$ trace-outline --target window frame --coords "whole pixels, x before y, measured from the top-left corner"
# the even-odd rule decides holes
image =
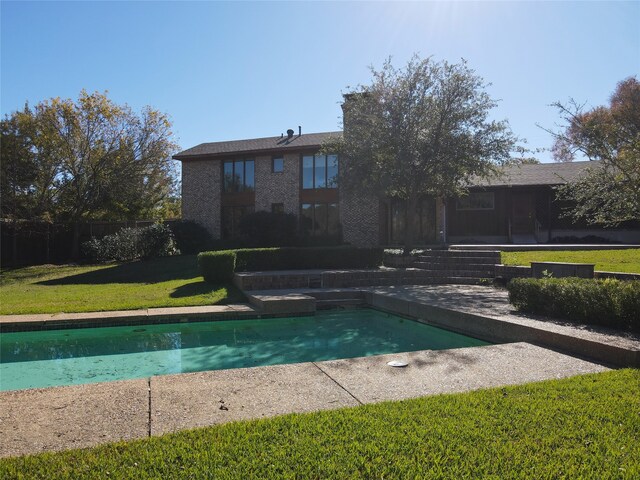
[[[329,237],[335,235],[339,235],[341,230],[340,223],[340,211],[339,202],[308,202],[300,202],[299,207],[299,212],[300,218],[310,218],[303,215],[305,205],[309,205],[311,224],[311,228],[307,234],[311,237]],[[323,232],[316,228],[317,221],[316,220],[316,215],[317,207],[324,207],[325,217],[323,223],[324,227]],[[331,208],[335,209],[337,219],[336,230],[334,233],[329,231],[332,222],[330,221],[331,217]]]
[[[334,190],[338,189],[338,181],[340,165],[338,154],[315,154],[301,154],[300,159],[300,189],[305,191],[316,190]],[[312,157],[311,174],[311,187],[305,187],[305,180],[304,161],[305,157]],[[324,182],[324,186],[317,186],[316,173],[318,168],[317,163],[318,158],[323,160]],[[329,178],[329,157],[333,156],[336,160],[336,172],[334,178],[333,176],[331,182]]]
[[[250,193],[255,192],[255,158],[235,158],[222,161],[222,193],[227,194]],[[247,162],[253,162],[253,184],[247,189]],[[240,185],[236,181],[236,164],[238,164],[242,162],[242,184]],[[225,176],[226,174],[225,170],[228,164],[232,165],[231,176],[231,184],[229,189],[227,189],[227,184]]]
[[[280,155],[281,156],[272,156],[271,161],[271,173],[284,173],[284,156]],[[280,160],[282,161],[282,165],[281,170],[276,170],[275,168],[275,164],[276,160]]]

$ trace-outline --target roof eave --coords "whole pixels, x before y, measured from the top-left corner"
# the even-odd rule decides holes
[[[271,154],[279,152],[286,153],[305,152],[303,151],[316,150],[323,146],[320,144],[313,144],[315,145],[294,146],[282,148],[275,148],[252,150],[243,150],[227,152],[196,154],[177,154],[172,157],[175,160],[183,161],[186,160],[214,159],[237,156],[240,155],[252,155]]]

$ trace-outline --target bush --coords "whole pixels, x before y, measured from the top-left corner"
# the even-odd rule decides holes
[[[211,252],[203,252],[198,255],[200,270],[207,281],[217,282],[232,279],[234,271],[265,271],[274,270],[360,268],[375,268],[381,265],[384,250],[377,248],[333,247],[317,247],[313,248],[297,247],[287,247],[279,248],[268,248],[227,250]],[[233,255],[233,266],[229,274],[229,260],[221,260],[216,257],[220,256]],[[220,269],[222,278],[213,272]],[[215,280],[208,280],[215,276]]]
[[[274,213],[266,211],[260,211],[245,215],[240,220],[238,228],[241,236],[246,244],[251,246],[262,247],[289,246],[295,244],[297,240],[297,219],[295,215],[282,213]]]
[[[174,236],[177,247],[181,254],[185,255],[201,253],[202,251],[213,250],[215,245],[214,241],[207,229],[195,221],[178,221],[170,223],[170,228]]]
[[[293,269],[358,268],[376,268],[382,264],[383,250],[379,248],[331,247],[286,247],[284,248],[242,249],[236,250],[237,256],[236,271],[288,270]]]
[[[129,261],[141,258],[145,259],[173,255],[177,253],[172,232],[165,224],[155,224],[144,228],[124,228],[112,235],[108,235],[100,239],[95,239],[85,242],[82,246],[83,252],[87,258],[94,262],[117,261]]]
[[[539,314],[586,324],[600,325],[622,329],[630,329],[640,331],[640,281],[627,282],[613,279],[600,280],[575,278],[545,279],[515,278],[507,284],[510,302],[519,310],[529,313]]]
[[[206,282],[215,283],[221,283],[230,281],[233,277],[236,264],[236,253],[230,249],[226,251],[202,252],[197,256],[199,270]]]
[[[144,228],[137,229],[138,231],[137,248],[139,257],[144,259],[162,257],[174,255],[178,253],[176,246],[175,239],[170,228],[166,224],[157,223]]]

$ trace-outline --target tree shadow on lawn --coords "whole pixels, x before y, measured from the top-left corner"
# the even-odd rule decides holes
[[[145,283],[149,284],[175,280],[195,279],[200,275],[197,266],[197,260],[195,255],[181,256],[166,257],[148,260],[135,261],[97,270],[39,282],[36,284],[49,286],[62,285],[70,285],[89,284],[94,285],[116,283]]]

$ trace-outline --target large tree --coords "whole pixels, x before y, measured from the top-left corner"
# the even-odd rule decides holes
[[[162,209],[164,201],[175,193],[177,179],[171,155],[177,147],[173,140],[170,121],[166,115],[146,106],[139,114],[126,105],[117,105],[107,97],[106,93],[89,93],[82,91],[77,101],[55,98],[15,113],[5,119],[6,126],[16,126],[12,130],[7,127],[7,136],[12,136],[12,141],[2,145],[2,158],[13,157],[12,164],[35,163],[38,173],[35,179],[22,179],[31,182],[27,190],[33,198],[30,218],[42,218],[74,224],[74,254],[78,254],[79,222],[92,219],[121,220],[155,217]]]
[[[388,59],[380,70],[372,69],[372,81],[345,94],[343,138],[325,146],[325,151],[334,150],[341,154],[340,177],[341,189],[366,192],[375,195],[399,198],[406,200],[408,221],[405,237],[405,252],[412,249],[415,237],[415,221],[420,198],[426,195],[444,199],[466,194],[469,177],[484,178],[496,174],[499,167],[509,161],[517,140],[511,132],[506,121],[491,120],[489,116],[496,103],[485,90],[488,85],[463,61],[457,64],[421,59],[415,54],[404,68],[396,69]]]
[[[556,161],[572,161],[579,155],[596,162],[581,178],[558,189],[559,198],[572,201],[575,206],[569,213],[575,220],[585,220],[589,223],[614,226],[628,220],[640,220],[640,84],[634,76],[618,83],[608,106],[601,106],[585,111],[584,106],[572,101],[566,104],[558,102],[554,104],[566,124],[561,132],[551,132],[555,138],[553,152]]]

